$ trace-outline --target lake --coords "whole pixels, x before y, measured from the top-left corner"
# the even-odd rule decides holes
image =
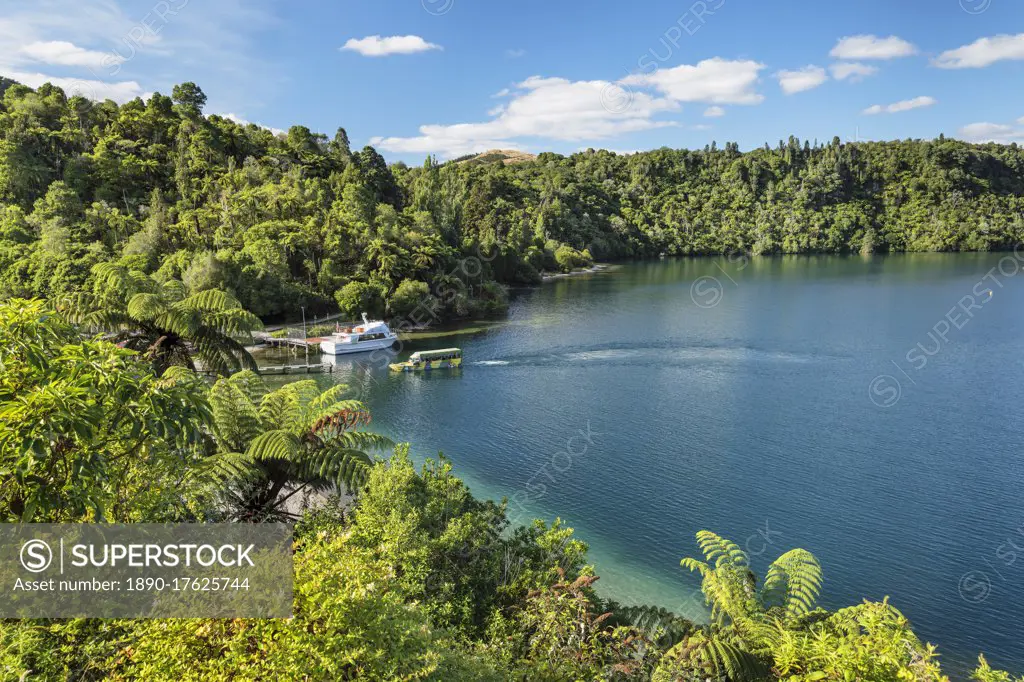
[[[403,351],[452,346],[464,348],[466,366],[458,374],[402,375],[369,365],[366,356],[339,358],[337,372],[319,380],[350,382],[373,411],[376,429],[412,445],[418,459],[444,452],[479,497],[510,497],[509,515],[520,520],[561,517],[590,545],[602,592],[623,601],[656,603],[698,620],[705,616],[697,576],[679,567],[680,557],[700,555],[693,534],[711,529],[745,546],[759,575],[775,557],[794,546],[812,550],[824,567],[823,605],[830,609],[888,595],[924,639],[939,645],[945,665],[955,674],[983,651],[997,667],[1024,670],[1024,470],[1020,431],[1024,375],[1024,254],[925,254],[913,255],[678,259],[616,266],[604,272],[554,281],[516,294],[507,321],[416,340]]]

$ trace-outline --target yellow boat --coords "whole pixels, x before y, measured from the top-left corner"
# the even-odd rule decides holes
[[[430,371],[436,369],[453,369],[461,367],[462,359],[462,351],[458,347],[428,351],[420,351],[412,354],[407,362],[389,364],[391,371]]]

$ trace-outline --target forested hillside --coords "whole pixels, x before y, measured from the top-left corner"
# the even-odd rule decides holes
[[[1021,238],[1022,159],[1019,148],[949,141],[809,145],[796,140],[760,150],[655,151],[623,157],[606,151],[508,160],[506,151],[420,168],[391,165],[370,147],[353,153],[343,129],[329,139],[297,125],[284,134],[203,113],[206,96],[192,83],[122,105],[71,98],[50,85],[34,90],[0,78],[0,469],[0,522],[295,522],[295,602],[290,619],[0,619],[0,679],[27,680],[636,680],[721,682],[891,680],[946,682],[935,647],[920,640],[903,614],[884,598],[829,611],[818,605],[828,575],[811,553],[798,547],[780,554],[759,578],[741,547],[709,530],[696,535],[700,557],[680,546],[681,570],[698,575],[709,622],[691,622],[659,606],[626,606],[601,598],[585,543],[558,521],[513,528],[504,503],[475,499],[444,459],[415,467],[409,449],[373,431],[370,411],[340,384],[324,389],[312,380],[275,384],[263,381],[243,343],[264,317],[292,315],[299,305],[399,316],[431,300],[439,318],[490,314],[505,306],[505,285],[536,282],[544,270],[569,270],[597,259],[704,253],[988,249],[1013,247]],[[972,680],[1024,682],[979,660]],[[316,506],[312,493],[348,492],[352,503]],[[192,370],[199,368],[220,376],[211,382]]]
[[[388,164],[372,147],[352,152],[344,129],[329,137],[295,125],[285,134],[203,113],[206,96],[191,82],[176,86],[171,97],[155,94],[147,101],[94,103],[45,84],[36,91],[5,79],[0,84],[0,295],[55,298],[89,286],[95,264],[114,261],[162,280],[181,279],[191,293],[217,287],[232,292],[245,308],[263,317],[293,314],[299,305],[400,316],[426,296],[435,296],[438,317],[461,317],[500,311],[506,298],[502,285],[537,282],[542,270],[567,270],[600,259],[747,251],[759,254],[822,251],[986,250],[1012,247],[1024,237],[1024,156],[1018,146],[974,145],[952,140],[813,144],[795,139],[741,154],[735,144],[695,151],[663,149],[626,156],[592,150],[567,157],[547,153],[512,164],[478,158],[472,163]]]

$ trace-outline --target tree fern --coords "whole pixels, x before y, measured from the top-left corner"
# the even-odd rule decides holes
[[[256,364],[242,342],[251,340],[251,333],[263,327],[258,318],[242,308],[234,296],[219,290],[208,290],[186,295],[186,286],[176,279],[160,283],[145,274],[114,263],[104,263],[93,267],[93,291],[63,300],[59,309],[72,322],[83,326],[90,331],[106,333],[114,341],[148,356],[159,373],[175,365],[194,368],[198,361],[205,370],[224,375],[244,368],[255,369]]]
[[[762,602],[767,609],[775,606],[784,607],[786,619],[793,619],[805,614],[813,609],[820,591],[822,580],[822,571],[817,559],[808,551],[801,549],[793,549],[780,556],[768,569],[762,591]]]
[[[201,474],[224,485],[226,501],[237,508],[239,517],[264,520],[288,515],[282,507],[289,495],[302,489],[323,490],[332,486],[357,492],[363,485],[374,461],[369,452],[383,450],[393,445],[390,439],[357,429],[370,422],[369,413],[359,401],[341,399],[346,387],[340,385],[322,392],[312,380],[295,382],[271,391],[255,372],[244,371],[217,381],[210,393],[218,451]]]

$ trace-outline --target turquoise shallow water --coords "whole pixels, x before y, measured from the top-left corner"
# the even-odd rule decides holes
[[[420,458],[444,451],[479,496],[510,497],[512,517],[562,517],[590,544],[604,591],[624,601],[656,603],[699,619],[704,609],[694,595],[699,581],[679,567],[679,558],[698,553],[693,533],[706,527],[746,545],[759,572],[780,553],[797,545],[815,552],[825,568],[824,606],[835,607],[886,596],[911,619],[921,637],[939,645],[946,664],[960,670],[983,649],[993,663],[1024,671],[1024,455],[1020,430],[1024,388],[1024,276],[1013,254],[930,254],[880,257],[799,257],[677,260],[625,265],[597,274],[559,280],[518,294],[506,322],[480,332],[407,344],[404,350],[461,345],[467,364],[459,374],[393,375],[362,357],[339,358],[337,372],[320,380],[350,382],[371,406],[378,429],[411,444]]]

